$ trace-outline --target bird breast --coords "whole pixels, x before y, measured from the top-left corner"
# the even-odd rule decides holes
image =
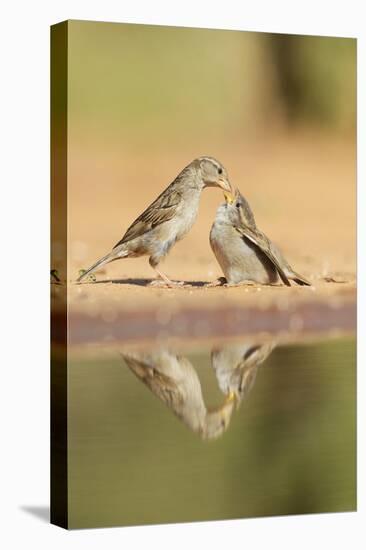
[[[172,230],[176,237],[176,240],[180,240],[189,232],[196,220],[198,213],[199,204],[201,192],[199,189],[192,189],[181,201],[181,203],[178,207],[176,216],[169,222],[171,226]]]
[[[246,280],[256,282],[262,284],[266,284],[277,281],[278,277],[276,271],[269,260],[265,256],[253,243],[240,236],[233,226],[215,221],[210,232],[210,244],[218,262],[229,284],[236,284]]]

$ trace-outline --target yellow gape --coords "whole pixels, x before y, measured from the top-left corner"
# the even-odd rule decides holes
[[[225,201],[229,204],[232,204],[234,201],[234,196],[230,193],[226,193],[224,192]]]

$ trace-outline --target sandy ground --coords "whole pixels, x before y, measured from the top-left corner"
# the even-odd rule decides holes
[[[304,133],[279,139],[249,143],[239,143],[207,152],[191,147],[181,153],[165,156],[152,152],[141,159],[137,154],[122,155],[118,150],[69,149],[69,278],[75,281],[79,270],[88,266],[111,249],[134,220],[174,178],[177,173],[193,158],[203,153],[217,156],[227,168],[230,178],[248,200],[254,212],[258,226],[279,245],[290,264],[314,283],[312,287],[256,286],[232,288],[206,288],[204,284],[222,275],[209,245],[208,236],[216,209],[223,200],[222,193],[215,189],[205,190],[202,196],[199,218],[189,235],[174,247],[161,267],[170,278],[194,283],[184,288],[172,289],[153,288],[148,284],[154,276],[146,258],[121,260],[108,265],[102,272],[96,273],[97,282],[69,286],[69,306],[71,312],[83,312],[93,316],[101,314],[107,317],[115,310],[131,311],[146,310],[216,309],[222,307],[255,307],[262,311],[274,305],[282,310],[295,304],[314,302],[331,303],[335,308],[356,300],[356,189],[355,144],[349,141],[332,140],[328,137]],[[60,288],[53,284],[53,294],[60,294]]]

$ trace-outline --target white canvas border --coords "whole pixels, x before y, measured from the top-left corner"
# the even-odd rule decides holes
[[[362,464],[365,464],[365,339],[358,328],[359,513],[274,518],[153,527],[99,529],[69,533],[50,525],[24,510],[27,506],[43,507],[49,505],[49,364],[48,364],[48,260],[49,234],[49,25],[67,18],[358,37],[358,98],[365,98],[365,30],[362,28],[363,2],[310,1],[223,2],[185,0],[185,2],[83,0],[43,2],[14,1],[3,5],[1,51],[2,51],[2,302],[3,308],[2,397],[1,398],[2,446],[1,471],[1,541],[4,548],[176,548],[207,546],[221,549],[233,545],[260,548],[360,548],[363,523],[365,520],[365,483]],[[365,327],[365,108],[359,100],[358,165],[359,327]]]

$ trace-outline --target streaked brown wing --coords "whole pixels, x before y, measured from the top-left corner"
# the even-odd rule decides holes
[[[185,398],[180,389],[176,381],[171,377],[166,375],[158,370],[158,365],[154,364],[143,358],[132,358],[127,355],[121,354],[130,370],[160,399],[169,406],[174,409],[178,407],[183,403]]]
[[[239,193],[241,204],[240,212],[244,219],[243,221],[243,225],[248,225],[251,229],[256,229],[256,224],[255,220],[254,215],[248,202],[243,196]]]
[[[137,218],[127,230],[122,239],[113,247],[115,248],[148,232],[158,225],[168,221],[174,217],[176,209],[180,202],[181,198],[181,193],[177,190],[175,186],[171,185]]]
[[[281,266],[276,254],[271,247],[271,243],[264,233],[257,229],[253,229],[247,226],[241,225],[236,227],[236,229],[242,236],[247,238],[259,248],[267,257],[272,263],[276,269],[279,275],[282,280],[287,286],[291,286],[291,285]]]

